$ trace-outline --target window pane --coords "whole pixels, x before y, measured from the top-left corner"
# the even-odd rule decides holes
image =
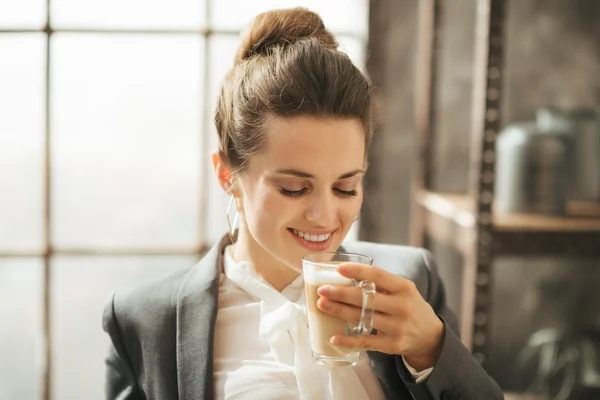
[[[0,2],[0,27],[5,28],[29,28],[33,29],[40,28],[44,25],[46,18],[46,0],[4,0]]]
[[[102,400],[104,391],[105,367],[104,360],[111,341],[102,329],[102,314],[104,305],[109,293],[121,286],[138,283],[153,277],[166,275],[174,271],[193,265],[195,258],[186,256],[175,257],[105,258],[62,257],[55,259],[52,264],[53,272],[52,303],[54,359],[53,398],[64,400],[77,400],[81,399]]]
[[[162,245],[195,245],[199,237],[199,205],[201,117],[201,69],[202,45],[200,37],[192,36],[83,35],[57,34],[53,42],[52,88],[53,148],[54,154],[53,183],[54,239],[58,245]]]
[[[214,114],[218,93],[224,77],[232,66],[235,52],[239,43],[239,38],[231,36],[221,36],[217,35],[210,39],[209,59],[210,61],[210,82],[208,87],[210,101],[208,109],[211,114],[208,120],[208,126],[206,130],[209,135],[209,148],[206,152],[211,152],[218,149],[218,143],[216,130],[212,118]],[[207,222],[205,235],[210,243],[217,243],[228,230],[225,214],[227,209],[229,198],[219,185],[212,168],[209,172],[208,186],[208,196],[206,205],[207,209]]]
[[[5,34],[0,37],[0,124],[0,194],[0,249],[28,249],[41,246],[43,199],[43,161],[44,95],[45,37],[40,34]]]
[[[51,0],[52,22],[56,27],[111,27],[134,28],[201,28],[205,18],[204,12],[205,8],[204,1],[196,0]]]
[[[354,32],[366,36],[368,29],[368,0],[362,0],[272,0],[250,1],[228,0],[212,0],[212,8],[211,21],[217,28],[228,29],[239,29],[247,25],[256,14],[272,9],[302,6],[318,13],[324,21],[327,28],[333,31],[343,31]]]
[[[39,365],[42,356],[40,347],[42,336],[41,318],[42,306],[42,267],[40,259],[0,259],[0,319],[1,323],[0,334],[0,399],[36,399],[40,397],[40,374]]]
[[[363,41],[353,37],[345,36],[339,36],[338,39],[340,45],[339,49],[347,54],[356,66],[362,69],[365,65],[365,45]]]

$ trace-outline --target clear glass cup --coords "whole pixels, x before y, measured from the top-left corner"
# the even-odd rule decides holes
[[[336,346],[330,343],[330,339],[336,335],[343,335],[355,337],[371,334],[372,329],[374,310],[374,298],[376,291],[374,282],[358,281],[341,276],[337,271],[338,265],[346,262],[372,265],[372,258],[361,254],[334,252],[322,252],[310,254],[304,257],[302,262],[305,285],[310,341],[313,359],[318,364],[329,366],[348,366],[355,365],[359,360],[360,354],[359,350]],[[317,292],[318,288],[324,285],[347,286],[359,287],[362,292],[362,298],[361,317],[359,323],[355,326],[321,311],[317,306],[317,302],[320,297]]]

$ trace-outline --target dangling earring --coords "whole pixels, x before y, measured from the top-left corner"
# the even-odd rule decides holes
[[[230,238],[232,245],[234,242],[234,237],[238,222],[239,218],[239,212],[237,209],[237,203],[236,206],[236,213],[232,223],[230,216],[231,210],[235,202],[235,198],[234,195],[231,195],[229,203],[227,209],[226,214],[226,218],[229,229],[228,234]]]

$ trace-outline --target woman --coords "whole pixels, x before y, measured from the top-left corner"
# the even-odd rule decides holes
[[[234,65],[223,83],[215,115],[220,150],[211,157],[220,185],[230,194],[239,214],[239,224],[192,269],[110,295],[102,322],[113,343],[107,362],[107,399],[116,399],[410,399],[503,399],[501,390],[462,345],[457,334],[455,317],[446,307],[443,289],[431,256],[425,250],[368,243],[347,243],[342,249],[373,256],[375,266],[344,265],[338,272],[347,277],[376,283],[374,334],[357,338],[333,337],[333,344],[362,350],[360,362],[354,367],[328,369],[314,364],[300,364],[298,359],[310,352],[310,344],[291,332],[306,329],[301,262],[303,255],[319,251],[336,251],[358,215],[362,202],[367,149],[371,138],[371,83],[337,47],[337,43],[316,14],[302,8],[267,12],[256,17],[242,41]],[[326,285],[320,288],[319,309],[349,322],[356,321],[361,301],[351,289]]]

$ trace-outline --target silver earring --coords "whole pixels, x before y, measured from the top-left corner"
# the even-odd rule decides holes
[[[237,230],[237,226],[239,218],[239,213],[237,210],[237,203],[236,206],[236,213],[232,223],[230,216],[231,210],[233,206],[235,203],[235,199],[234,195],[231,195],[229,203],[227,209],[226,214],[226,218],[229,230],[228,234],[233,244],[234,242],[235,231]]]

